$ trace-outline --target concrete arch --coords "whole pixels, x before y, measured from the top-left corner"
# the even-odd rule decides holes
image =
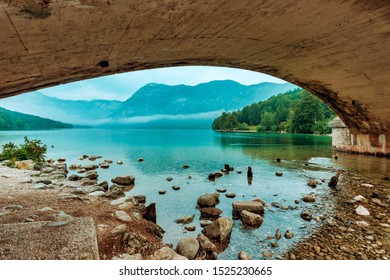
[[[72,1],[52,0],[0,0],[0,97],[6,97],[45,87],[109,74],[161,67],[183,65],[209,65],[241,68],[273,75],[305,88],[326,102],[338,115],[353,134],[369,135],[380,149],[387,151],[390,147],[385,140],[390,138],[390,44],[390,6],[388,1],[323,0],[229,1],[224,0],[208,1],[176,0],[144,1],[112,0],[76,0]]]

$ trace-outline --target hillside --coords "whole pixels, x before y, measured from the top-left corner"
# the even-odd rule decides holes
[[[10,111],[0,107],[0,130],[41,130],[52,129],[69,128],[73,128],[73,125],[61,122],[26,114],[18,113],[19,112]]]
[[[240,130],[250,130],[276,132],[284,132],[310,134],[327,134],[331,132],[328,126],[329,121],[333,119],[335,115],[326,105],[317,98],[305,90],[297,89],[285,93],[274,96],[265,101],[259,102],[230,113],[224,113],[213,121],[212,128],[215,130],[225,130],[229,131]]]

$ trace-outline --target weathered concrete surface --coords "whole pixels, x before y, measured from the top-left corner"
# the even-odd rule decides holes
[[[388,52],[390,36],[390,6],[388,1],[284,0],[254,1],[250,0],[234,1],[219,0],[213,1],[172,0],[152,1],[98,0],[52,1],[36,0],[0,0],[0,96],[5,97],[53,85],[115,73],[159,67],[185,65],[210,65],[242,68],[274,75],[305,88],[323,100],[337,113],[353,134],[367,134],[376,136],[390,134],[390,57]]]
[[[390,135],[381,135],[355,134],[351,133],[347,126],[337,117],[334,120],[329,123],[329,125],[332,129],[332,146],[334,150],[339,151],[353,153],[365,154],[381,156],[390,156]]]
[[[8,224],[0,224],[0,260],[50,260],[59,259],[64,260],[99,259],[96,234],[94,223],[92,217],[85,217],[81,218],[76,218],[68,223],[59,224],[62,222],[39,222]]]

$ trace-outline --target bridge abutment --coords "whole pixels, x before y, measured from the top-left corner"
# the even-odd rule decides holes
[[[341,119],[337,117],[328,124],[332,129],[332,148],[337,151],[352,153],[366,154],[378,156],[385,156],[390,157],[390,135],[382,134],[377,135],[369,134],[357,134],[351,133],[347,126],[340,120]]]

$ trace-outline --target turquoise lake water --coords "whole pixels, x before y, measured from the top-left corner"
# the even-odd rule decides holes
[[[314,189],[306,185],[309,179],[329,179],[342,162],[332,159],[331,140],[330,136],[238,133],[221,133],[204,130],[148,130],[74,129],[68,130],[0,132],[0,144],[10,141],[21,143],[24,135],[34,139],[41,139],[48,147],[47,157],[55,159],[62,157],[66,158],[68,166],[73,163],[87,165],[89,161],[80,161],[79,157],[85,154],[103,156],[101,160],[110,159],[114,162],[108,170],[99,169],[99,181],[108,180],[119,175],[133,175],[136,179],[134,187],[128,195],[142,194],[147,196],[147,204],[155,201],[157,209],[157,221],[166,231],[163,241],[176,245],[179,239],[185,236],[196,236],[201,230],[199,223],[199,212],[195,207],[197,199],[201,194],[215,192],[218,187],[237,194],[236,199],[230,199],[221,194],[220,203],[217,207],[223,210],[222,216],[231,217],[232,204],[233,200],[251,200],[257,197],[265,200],[267,204],[277,201],[280,205],[296,207],[296,209],[284,210],[270,206],[266,208],[263,225],[257,229],[244,229],[240,221],[234,221],[234,227],[229,247],[218,258],[223,259],[237,259],[237,255],[240,250],[246,251],[255,259],[262,259],[264,251],[272,252],[275,258],[318,225],[315,221],[307,222],[300,218],[300,214],[303,209],[312,209],[313,216],[325,215],[331,200],[327,200],[329,189],[326,182]],[[278,248],[271,248],[266,236],[275,234],[277,227],[283,232],[290,230],[296,235],[291,239],[281,238]],[[186,232],[182,225],[175,224],[174,219],[193,214],[197,214],[192,224],[198,228],[195,232]],[[235,171],[212,182],[207,179],[207,174],[223,169],[225,162],[234,167]],[[298,205],[293,202],[309,192],[317,196],[317,202],[312,205],[301,201]],[[254,175],[252,184],[248,185],[246,174],[246,167],[251,165]],[[182,187],[179,191],[172,190],[173,184]],[[157,193],[162,189],[168,190],[164,196]],[[275,171],[284,172],[282,177],[275,176]],[[282,163],[276,163],[276,158],[282,158]],[[191,168],[183,169],[183,164],[188,164]],[[173,178],[172,182],[165,181],[168,176]],[[124,161],[123,165],[115,164],[119,160]],[[140,157],[144,158],[143,162],[136,161]],[[243,174],[238,174],[236,170],[242,170]]]

